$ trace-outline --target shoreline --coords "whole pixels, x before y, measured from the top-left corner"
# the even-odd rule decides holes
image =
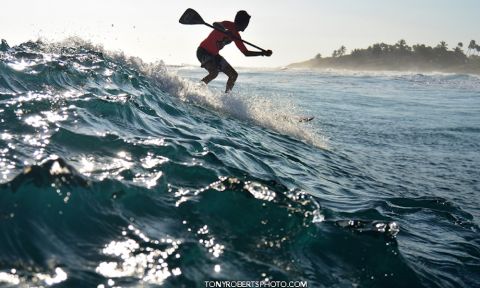
[[[429,74],[450,74],[465,75],[480,76],[480,71],[457,70],[455,69],[397,69],[390,67],[376,67],[340,66],[316,66],[312,67],[308,66],[297,66],[287,65],[285,70],[293,70],[295,69],[311,71],[342,72],[348,71],[355,72],[387,72],[396,73]]]

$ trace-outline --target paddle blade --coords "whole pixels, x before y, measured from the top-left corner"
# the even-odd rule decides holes
[[[193,9],[189,8],[183,13],[184,14],[180,17],[179,22],[182,24],[192,25],[195,24],[203,24],[205,23],[201,16]]]

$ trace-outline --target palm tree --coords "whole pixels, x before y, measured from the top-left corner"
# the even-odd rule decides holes
[[[471,40],[469,44],[467,54],[470,54],[470,51],[476,49],[476,47],[477,45],[475,40]]]
[[[399,48],[398,49],[402,52],[406,50],[407,44],[406,46],[406,41],[404,39],[400,39],[396,44],[395,46]]]
[[[457,45],[457,47],[455,47],[454,52],[459,55],[462,54],[463,54],[463,49],[462,51],[463,43],[461,42],[460,41]]]
[[[438,46],[440,49],[445,51],[447,50],[447,46],[448,46],[445,41],[441,41]]]
[[[343,44],[338,50],[334,50],[332,54],[332,57],[340,57],[344,55],[345,55],[346,51],[346,48]]]
[[[372,50],[372,54],[376,56],[378,56],[382,54],[382,48],[381,44],[377,44],[379,43],[373,45],[371,50]]]

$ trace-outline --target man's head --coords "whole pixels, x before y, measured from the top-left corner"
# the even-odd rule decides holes
[[[248,25],[251,17],[246,11],[242,10],[241,10],[237,12],[234,22],[236,27],[238,31],[244,31]]]

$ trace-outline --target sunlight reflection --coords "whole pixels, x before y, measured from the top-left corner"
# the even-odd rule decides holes
[[[142,166],[147,169],[149,169],[162,164],[169,161],[169,159],[165,157],[157,155],[156,156],[152,153],[149,152],[146,157],[141,159]]]
[[[17,71],[22,71],[26,69],[28,67],[32,65],[36,64],[36,63],[32,61],[33,62],[28,62],[22,59],[21,61],[16,62],[8,63],[8,67],[9,66],[13,69]]]
[[[216,258],[220,257],[223,253],[226,246],[216,243],[215,237],[209,235],[209,230],[207,225],[204,225],[204,226],[198,229],[197,233],[201,238],[199,241],[204,247],[208,249],[208,252],[212,254]]]
[[[142,184],[147,188],[149,189],[157,185],[158,180],[162,177],[163,173],[161,172],[153,172],[155,173],[146,174],[144,175],[140,174],[136,176],[133,180],[134,183],[138,183]]]
[[[90,176],[91,172],[93,172],[95,168],[94,156],[89,156],[87,157],[85,156],[80,159],[80,161],[81,165],[78,171],[87,176]]]
[[[51,286],[62,282],[66,280],[67,280],[68,276],[67,274],[62,268],[58,267],[56,268],[55,269],[55,275],[51,276],[47,274],[42,274],[40,273],[36,274],[36,277],[40,280],[44,282],[49,286]]]
[[[170,269],[169,265],[170,259],[179,257],[178,249],[181,242],[168,238],[163,238],[159,240],[152,240],[139,230],[132,225],[128,225],[128,230],[123,231],[122,235],[133,232],[132,237],[122,241],[111,241],[102,251],[104,255],[116,257],[118,261],[109,261],[102,262],[97,266],[96,271],[106,277],[112,278],[127,277],[136,277],[147,283],[160,285],[168,278],[172,276],[177,276],[182,274],[181,269],[176,267]],[[139,240],[133,240],[136,236]]]
[[[5,272],[0,272],[0,284],[2,283],[14,285],[18,285],[20,284],[20,280],[19,276],[12,272],[12,274]]]
[[[270,190],[265,186],[259,183],[248,181],[245,184],[244,188],[251,193],[254,197],[258,199],[267,201],[271,201],[276,197],[276,193],[275,192]]]

